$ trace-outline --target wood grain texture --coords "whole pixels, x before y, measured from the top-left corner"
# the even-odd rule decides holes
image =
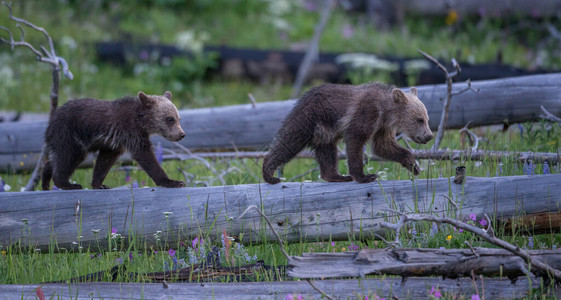
[[[480,90],[478,95],[470,91],[452,97],[447,128],[461,128],[471,121],[471,126],[522,122],[538,120],[541,113],[540,104],[553,114],[561,116],[561,90],[557,87],[561,79],[561,73],[538,75],[472,82],[472,88]],[[280,123],[292,108],[296,100],[259,103],[254,109],[251,104],[188,110],[181,110],[182,126],[188,136],[179,143],[192,150],[225,149],[240,149],[265,150],[279,127]],[[41,149],[46,121],[30,122],[0,123],[0,170],[17,169],[26,166],[33,166]],[[418,86],[418,95],[427,107],[430,120],[429,125],[434,131],[437,127],[442,108],[441,100],[446,96],[446,85]],[[174,144],[159,137],[153,137],[154,142],[160,141],[165,148],[175,149]],[[468,86],[464,83],[455,83],[452,91],[459,91]]]
[[[301,278],[326,278],[349,277],[363,277],[367,275],[427,276],[441,276],[445,278],[471,277],[472,270],[478,275],[501,277],[516,278],[526,275],[521,267],[527,265],[523,259],[504,249],[483,248],[465,249],[407,249],[403,248],[390,250],[380,249],[366,249],[356,252],[334,253],[305,253],[299,257],[294,257],[289,266],[287,274],[292,277]],[[553,250],[534,250],[529,251],[532,256],[556,269],[561,269],[561,251]]]
[[[286,281],[281,282],[221,283],[168,283],[167,289],[161,284],[125,283],[82,283],[58,284],[0,285],[0,299],[36,299],[36,290],[40,285],[46,298],[65,299],[90,299],[94,298],[113,299],[285,299],[292,294],[296,300],[300,294],[305,299],[320,299],[320,294],[316,291],[305,281]],[[367,294],[372,299],[375,294],[387,299],[429,299],[431,287],[438,287],[442,294],[452,297],[458,293],[468,300],[476,291],[471,279],[447,280],[432,278],[410,278],[402,283],[401,278],[370,279],[354,280],[322,280],[314,281],[315,285],[337,299],[353,298]],[[521,298],[527,295],[530,288],[540,288],[539,280],[530,281],[522,276],[513,285],[508,278],[498,279],[485,278],[483,281],[477,280],[477,287],[482,299],[504,299]],[[559,289],[550,293],[559,297]],[[484,293],[481,291],[484,284]]]
[[[455,212],[443,195],[451,196],[461,207],[464,216],[474,213],[481,217],[483,213],[502,219],[508,219],[524,214],[549,213],[559,213],[561,209],[561,174],[486,178],[467,177],[463,185],[452,184],[452,178],[386,181],[375,182],[371,184],[345,183],[283,183],[275,185],[261,184],[170,189],[162,188],[143,188],[128,190],[97,190],[14,192],[0,193],[0,241],[5,245],[14,243],[19,240],[26,246],[31,246],[46,251],[51,238],[55,238],[60,247],[75,248],[79,246],[95,248],[99,245],[105,245],[112,226],[127,237],[134,233],[138,240],[146,242],[148,246],[155,244],[154,233],[162,231],[161,238],[172,245],[178,241],[207,234],[212,238],[219,237],[223,229],[245,241],[275,240],[271,231],[257,212],[251,212],[241,220],[236,219],[249,205],[256,205],[263,208],[285,241],[311,241],[348,240],[350,235],[359,238],[372,238],[374,234],[386,232],[378,224],[383,221],[394,221],[389,209],[407,212],[434,213]],[[560,224],[551,224],[554,229],[559,229]],[[91,230],[100,229],[97,234]]]

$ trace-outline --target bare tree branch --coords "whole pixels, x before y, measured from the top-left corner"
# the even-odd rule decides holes
[[[16,46],[27,48],[37,56],[37,60],[43,62],[50,64],[52,67],[52,83],[50,95],[51,102],[50,113],[51,118],[58,105],[58,91],[59,91],[61,64],[64,75],[71,80],[73,79],[73,75],[69,69],[66,61],[62,58],[57,56],[54,46],[53,40],[45,29],[34,24],[26,20],[13,16],[12,4],[2,0],[2,4],[8,8],[10,19],[16,22],[16,26],[20,31],[20,41],[15,41],[12,33],[7,27],[0,27],[3,30],[7,32],[9,36],[9,40],[0,37],[0,41],[9,44],[13,51]],[[21,24],[29,27],[34,30],[41,32],[46,38],[49,48],[48,49],[41,45],[40,47],[41,52],[32,45],[24,40],[25,36],[25,32]],[[24,189],[27,191],[32,191],[39,181],[40,175],[39,175],[43,164],[42,160],[45,155],[45,147],[43,147],[38,161],[30,179],[29,180]]]
[[[545,109],[543,105],[539,106],[544,113],[545,114],[540,115],[540,117],[546,120],[548,120],[552,122],[556,122],[561,123],[561,118],[558,117],[552,114],[548,111]]]
[[[314,34],[311,40],[308,48],[300,66],[298,70],[292,92],[292,98],[296,98],[299,95],[306,76],[314,58],[319,51],[319,41],[322,34],[331,15],[331,13],[337,2],[333,0],[326,0],[321,15],[320,20],[315,28]]]
[[[380,223],[380,226],[395,230],[396,238],[396,243],[399,244],[399,232],[404,225],[409,222],[422,221],[426,221],[449,224],[461,229],[468,231],[482,238],[486,241],[492,244],[500,247],[522,258],[534,269],[545,274],[536,274],[543,277],[552,276],[556,281],[561,282],[561,270],[557,270],[542,262],[532,257],[527,251],[496,237],[493,230],[489,217],[485,215],[487,222],[487,230],[482,229],[455,219],[446,217],[439,217],[431,215],[421,214],[406,214],[395,211],[394,212],[400,215],[400,217],[397,223],[390,223],[384,222]]]
[[[419,49],[417,51],[427,59],[437,65],[437,67],[443,71],[445,75],[446,79],[447,89],[447,95],[444,102],[440,121],[438,126],[434,144],[432,149],[435,150],[439,149],[441,143],[448,118],[449,108],[451,103],[451,99],[454,94],[452,92],[452,83],[453,79],[461,73],[461,68],[457,61],[453,57],[451,61],[454,71],[450,72],[437,60],[433,57]],[[468,79],[468,88],[455,94],[460,94],[468,90],[471,90],[471,83]]]

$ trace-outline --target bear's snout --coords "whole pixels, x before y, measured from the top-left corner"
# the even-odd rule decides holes
[[[434,137],[432,133],[431,133],[429,134],[428,134],[421,138],[421,142],[424,144],[428,143],[429,141],[433,139],[433,137]]]

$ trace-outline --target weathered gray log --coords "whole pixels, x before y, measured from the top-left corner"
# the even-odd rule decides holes
[[[469,91],[453,97],[448,122],[448,128],[460,128],[470,121],[473,126],[531,121],[538,120],[541,113],[541,104],[554,115],[561,115],[561,90],[557,87],[561,79],[561,74],[538,75],[494,80],[472,82],[472,87],[480,90],[479,95]],[[188,136],[179,143],[192,150],[225,149],[265,149],[273,137],[281,122],[294,104],[294,100],[276,102],[258,103],[255,109],[251,104],[212,108],[185,110],[181,112],[182,125]],[[34,164],[41,149],[46,122],[15,122],[13,123],[0,123],[0,171]],[[435,85],[418,87],[419,96],[427,107],[430,119],[430,127],[436,130],[442,107],[441,100],[446,94],[446,85]],[[159,137],[154,137],[153,142],[161,141],[164,148],[174,149],[173,143]],[[453,91],[461,90],[468,86],[464,83],[456,83]]]
[[[287,274],[292,277],[306,278],[362,277],[366,275],[430,276],[440,276],[447,278],[470,277],[473,269],[476,275],[493,276],[501,276],[511,278],[515,278],[526,275],[524,267],[528,264],[521,258],[504,249],[485,248],[463,249],[420,249],[365,249],[358,252],[334,253],[305,253],[301,256],[293,256]],[[561,251],[553,250],[530,250],[529,252],[532,256],[556,269],[561,269]]]
[[[240,237],[242,242],[276,240],[262,218],[255,212],[250,212],[241,220],[236,219],[249,205],[256,205],[263,209],[286,241],[312,241],[347,240],[352,236],[358,239],[369,238],[387,232],[378,223],[395,220],[388,209],[410,212],[415,208],[418,213],[454,213],[445,195],[453,198],[462,208],[462,215],[474,213],[480,216],[484,213],[501,221],[522,215],[531,217],[535,214],[561,215],[561,174],[543,175],[485,178],[467,177],[464,185],[452,184],[450,178],[388,181],[375,182],[371,184],[343,183],[307,183],[255,184],[201,188],[181,188],[177,189],[153,188],[102,190],[15,192],[0,193],[0,242],[5,246],[20,241],[22,246],[29,246],[46,251],[54,236],[60,247],[71,248],[104,246],[112,226],[125,236],[135,235],[136,239],[150,245],[156,245],[154,233],[162,231],[160,238],[172,244],[196,236],[219,237],[223,230]],[[533,226],[534,233],[543,230],[557,230],[561,229],[560,218],[538,218]]]
[[[41,288],[46,298],[65,299],[89,299],[93,297],[107,299],[230,299],[284,299],[291,294],[296,300],[300,294],[305,299],[318,299],[322,296],[305,281],[285,281],[280,282],[198,283],[168,283],[166,288],[162,284],[138,283],[84,283],[54,284],[0,285],[0,294],[7,299],[37,299],[36,289]],[[399,278],[348,280],[319,280],[313,282],[317,287],[338,299],[368,295],[371,300],[376,295],[388,299],[430,299],[430,293],[431,287],[438,288],[442,294],[448,296],[461,295],[468,299],[478,292],[482,299],[503,299],[522,298],[527,296],[530,288],[540,289],[540,281],[521,277],[513,284],[506,278],[499,279],[489,278],[476,281],[477,288],[470,279],[446,280],[439,278],[410,278],[404,282]],[[550,294],[560,296],[558,289]]]
[[[478,150],[474,151],[468,150],[433,150],[413,149],[412,152],[416,159],[456,160],[483,161],[487,159],[501,161],[507,159],[524,163],[531,161],[535,163],[540,163],[547,162],[551,165],[561,162],[561,156],[559,153],[537,152],[492,151],[486,150]],[[179,151],[169,154],[164,154],[163,160],[183,160],[210,159],[223,159],[264,158],[267,153],[266,151],[248,151],[226,152],[199,152],[187,154]],[[12,162],[11,171],[19,171],[28,170],[33,161],[33,156],[27,156],[24,161],[19,162]],[[94,163],[94,156],[90,154],[80,166],[84,168],[92,167]],[[311,151],[305,150],[297,155],[297,158],[316,158]],[[131,156],[127,153],[120,158],[123,165],[129,165],[133,163]],[[371,155],[368,160],[379,161],[383,160],[375,155]],[[337,159],[346,159],[347,157],[345,152],[340,152]]]

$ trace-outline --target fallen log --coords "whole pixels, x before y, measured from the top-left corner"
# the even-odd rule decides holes
[[[289,276],[299,278],[327,278],[350,277],[363,277],[367,275],[428,276],[441,276],[445,278],[471,277],[472,270],[476,275],[493,276],[501,276],[514,279],[527,274],[525,268],[526,262],[521,258],[504,249],[484,248],[464,249],[418,249],[365,249],[358,252],[330,253],[305,253],[301,256],[293,256],[287,272]],[[553,250],[529,250],[529,254],[556,269],[561,269],[561,251]]]
[[[469,160],[470,161],[483,161],[487,159],[500,162],[506,159],[523,163],[531,161],[535,163],[542,163],[547,162],[551,165],[561,162],[561,156],[559,153],[537,152],[491,151],[493,150],[452,150],[448,149],[440,150],[436,150],[412,149],[411,151],[416,159],[452,160],[457,161]],[[177,151],[168,151],[168,154],[163,155],[163,160],[182,160],[215,159],[239,159],[250,158],[259,159],[264,158],[267,153],[266,151],[247,151],[225,152],[201,152],[189,153],[181,152],[182,148]],[[31,169],[39,154],[31,156],[26,156],[20,161],[11,161],[9,169],[14,172],[19,172]],[[93,167],[95,156],[89,155],[79,167],[85,168]],[[130,155],[127,153],[120,158],[122,165],[131,165],[133,161]],[[295,157],[298,158],[315,158],[314,154],[310,151],[304,150]],[[369,155],[368,159],[374,161],[379,161],[384,160],[374,155]],[[347,157],[345,152],[338,152],[338,159],[346,159]]]
[[[78,299],[90,299],[94,295],[99,298],[124,299],[158,299],[162,298],[193,299],[232,299],[234,294],[236,299],[287,299],[290,295],[296,300],[300,294],[305,299],[321,299],[321,294],[304,281],[287,281],[281,282],[275,282],[197,283],[107,283],[72,283],[56,284],[0,285],[0,294],[7,298],[28,299],[36,299],[38,288],[48,298],[68,297],[69,294]],[[531,289],[555,296],[560,297],[559,289],[550,292],[547,287],[542,287],[540,281],[521,277],[513,285],[509,279],[485,278],[474,282],[470,279],[446,280],[439,278],[410,278],[406,281],[396,277],[390,278],[365,279],[357,280],[320,280],[313,282],[317,287],[334,297],[344,299],[353,296],[357,297],[367,295],[371,299],[376,299],[374,295],[388,299],[431,299],[431,288],[435,286],[443,295],[451,297],[459,295],[467,299],[476,294],[480,295],[480,299],[509,299],[526,297]]]
[[[410,14],[429,15],[448,15],[452,9],[460,16],[472,15],[489,16],[497,17],[506,15],[521,16],[554,16],[561,8],[561,0],[537,1],[535,4],[525,0],[497,0],[493,1],[479,0],[457,1],[452,2],[445,0],[404,0],[402,6],[405,12]],[[384,0],[387,3],[392,1]]]
[[[472,87],[479,90],[478,94],[468,91],[453,97],[449,115],[448,128],[461,128],[469,122],[474,126],[532,121],[538,120],[542,112],[540,106],[544,106],[553,115],[561,115],[561,92],[558,88],[558,84],[561,80],[561,73],[556,74],[528,76],[504,79],[472,82]],[[192,150],[224,149],[265,149],[273,137],[281,122],[292,107],[295,100],[259,103],[254,108],[251,104],[212,108],[195,109],[181,111],[182,125],[188,135],[180,144]],[[28,166],[33,167],[41,149],[46,122],[15,122],[11,123],[0,123],[0,171],[14,170]],[[432,86],[420,86],[418,90],[419,96],[427,107],[430,119],[430,127],[436,130],[442,107],[441,100],[446,94],[446,85],[436,85]],[[159,137],[153,137],[154,142],[161,142],[163,147],[171,149],[177,148],[170,142]],[[468,86],[464,83],[455,83],[453,91],[460,91]]]
[[[18,243],[23,247],[32,247],[46,252],[54,239],[60,248],[68,249],[105,247],[113,227],[124,236],[134,236],[136,240],[150,246],[157,246],[157,238],[171,245],[199,235],[217,240],[225,229],[228,234],[238,236],[242,242],[276,240],[270,228],[265,228],[265,221],[255,212],[250,212],[241,220],[236,219],[249,205],[259,206],[271,219],[285,241],[320,241],[374,238],[376,234],[385,234],[386,229],[380,227],[380,222],[393,221],[395,217],[388,210],[455,215],[454,208],[445,197],[451,197],[462,209],[461,214],[466,216],[472,213],[480,216],[484,213],[501,221],[505,221],[516,217],[547,213],[554,216],[561,215],[561,174],[542,175],[485,178],[467,177],[464,184],[454,184],[450,178],[386,181],[375,182],[371,184],[343,183],[302,183],[288,182],[275,185],[259,184],[170,189],[162,188],[20,192],[0,192],[0,244],[7,245]],[[533,227],[533,233],[560,230],[560,218],[552,218]]]

